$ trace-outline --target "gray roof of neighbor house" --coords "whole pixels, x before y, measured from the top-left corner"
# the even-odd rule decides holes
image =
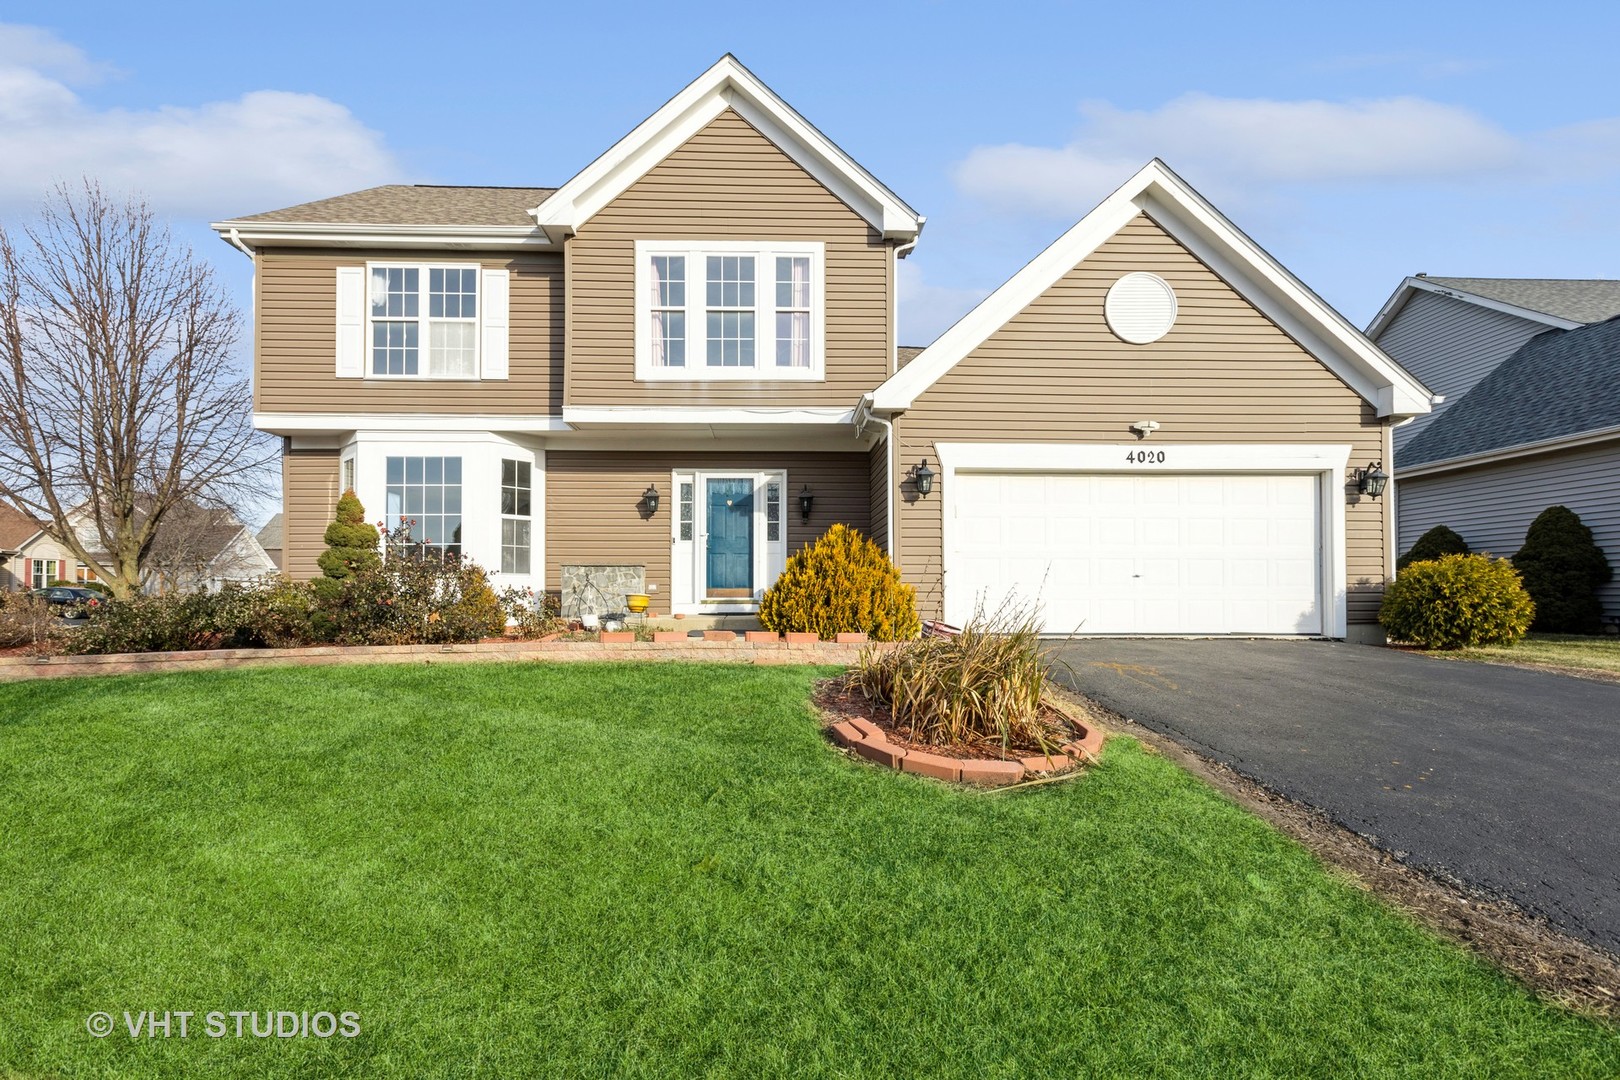
[[[902,367],[909,363],[924,351],[927,347],[907,346],[897,346],[897,353],[898,365]]]
[[[1398,453],[1397,464],[1404,469],[1431,462],[1470,456],[1579,433],[1620,426],[1620,317],[1568,330],[1552,329],[1531,339],[1447,409]]]
[[[1602,279],[1542,279],[1437,277],[1424,275],[1425,280],[1439,285],[1573,321],[1585,323],[1599,322],[1620,315],[1620,280]]]
[[[527,213],[551,195],[555,188],[421,185],[386,185],[231,220],[244,222],[425,226],[535,226],[534,218]]]
[[[20,510],[6,503],[0,503],[0,551],[18,551],[23,543],[39,532],[43,527],[40,522]]]
[[[256,537],[261,546],[267,549],[278,549],[282,547],[283,515],[278,512],[271,517],[259,531]]]

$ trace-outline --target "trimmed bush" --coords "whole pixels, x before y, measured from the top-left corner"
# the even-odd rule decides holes
[[[1545,509],[1531,524],[1521,549],[1512,558],[1537,609],[1532,629],[1539,632],[1593,634],[1602,632],[1602,607],[1595,590],[1612,579],[1613,572],[1602,551],[1594,541],[1591,529],[1573,512],[1561,505]]]
[[[401,523],[387,538],[389,558],[361,567],[345,579],[318,584],[314,624],[321,639],[342,644],[432,644],[469,642],[504,633],[505,614],[482,569],[471,561],[437,554],[411,538],[409,523]]]
[[[365,520],[365,511],[360,501],[352,490],[346,490],[337,503],[334,521],[326,528],[323,538],[328,548],[316,559],[325,579],[336,581],[344,580],[359,572],[374,568],[381,562],[378,550],[379,535],[376,527]]]
[[[1413,563],[1386,587],[1378,619],[1392,639],[1434,649],[1452,649],[1511,643],[1521,638],[1530,626],[1536,609],[1511,561],[1473,554],[1443,556],[1438,559]]]
[[[782,575],[763,595],[758,618],[764,629],[779,632],[815,632],[823,639],[832,639],[837,633],[864,632],[874,641],[899,641],[916,637],[922,628],[915,607],[915,588],[902,582],[899,572],[880,547],[855,530],[836,523],[819,539],[791,556]]]
[[[1420,536],[1409,551],[1397,560],[1397,571],[1404,571],[1412,563],[1437,559],[1446,555],[1470,555],[1471,550],[1462,536],[1445,525],[1437,525]]]

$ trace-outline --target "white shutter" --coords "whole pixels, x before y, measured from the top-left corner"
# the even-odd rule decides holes
[[[365,340],[365,267],[337,267],[336,275],[336,376],[340,378],[361,378],[364,374]]]
[[[481,292],[482,327],[481,358],[482,379],[509,379],[509,271],[502,269],[484,269],[482,273]]]

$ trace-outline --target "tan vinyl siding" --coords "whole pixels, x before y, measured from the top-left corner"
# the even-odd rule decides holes
[[[257,263],[255,349],[255,409],[273,413],[407,413],[544,415],[560,412],[563,345],[562,256],[447,253],[379,253],[377,261],[437,263],[476,261],[485,267],[510,269],[510,378],[505,380],[433,380],[337,378],[335,374],[336,322],[335,268],[364,265],[368,257],[351,251],[286,250],[263,251]]]
[[[1564,505],[1581,517],[1615,569],[1620,572],[1620,444],[1616,443],[1540,455],[1436,475],[1400,479],[1397,484],[1399,540],[1397,552],[1405,553],[1425,531],[1443,524],[1460,533],[1473,550],[1507,558],[1518,551],[1534,518],[1550,506]],[[1620,578],[1598,589],[1607,613],[1620,615]]]
[[[757,405],[764,401],[796,406],[848,406],[887,377],[891,347],[890,290],[891,252],[882,235],[737,114],[728,109],[594,216],[568,243],[568,341],[567,402],[571,405]],[[822,241],[825,245],[825,382],[636,382],[634,356],[634,242],[648,239]],[[702,357],[694,336],[688,356]]]
[[[282,572],[287,576],[300,581],[320,575],[316,560],[325,548],[324,533],[327,525],[332,521],[339,495],[339,451],[335,449],[289,449],[283,451],[283,522]]]
[[[900,561],[908,579],[916,583],[924,617],[940,617],[942,600],[941,498],[918,498],[904,471],[925,456],[937,462],[936,441],[1131,443],[1130,422],[1148,417],[1162,423],[1151,443],[1351,443],[1351,467],[1383,458],[1384,427],[1375,410],[1145,215],[1140,215],[927,390],[897,424]],[[1133,270],[1157,273],[1174,287],[1180,315],[1169,335],[1150,345],[1128,345],[1110,333],[1103,316],[1104,295],[1116,278]],[[1358,496],[1347,486],[1347,556],[1350,624],[1373,623],[1386,575],[1386,503]]]
[[[870,530],[869,535],[878,546],[886,549],[888,544],[888,511],[887,466],[889,446],[885,439],[872,447],[868,455],[869,479]]]
[[[865,531],[869,528],[869,464],[867,453],[824,453],[766,450],[742,452],[622,451],[550,451],[546,454],[546,582],[559,582],[562,564],[645,564],[648,582],[658,586],[654,608],[667,613],[671,586],[670,569],[671,515],[678,513],[677,492],[669,489],[673,470],[787,470],[783,512],[787,527],[787,550],[790,555],[838,521]],[[657,514],[646,520],[637,507],[648,484],[656,484],[663,497]],[[800,521],[798,493],[808,483],[815,498],[810,523]]]

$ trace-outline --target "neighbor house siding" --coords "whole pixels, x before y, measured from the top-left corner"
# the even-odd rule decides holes
[[[339,494],[339,451],[335,449],[286,449],[283,454],[283,527],[282,572],[293,579],[308,579],[321,574],[316,560],[325,548],[324,535],[326,527],[333,519]]]
[[[546,456],[546,582],[558,582],[563,564],[645,564],[648,583],[656,585],[654,610],[668,612],[670,589],[671,515],[678,513],[677,492],[670,489],[671,473],[678,470],[787,470],[783,509],[789,556],[839,522],[867,531],[870,521],[869,460],[865,452],[831,453],[768,450],[725,452],[639,451],[549,451]],[[667,493],[656,515],[644,518],[637,506],[650,483]],[[815,501],[810,522],[802,522],[797,495],[806,484],[810,487]]]
[[[364,265],[368,257],[349,251],[265,250],[257,262],[258,315],[255,330],[255,410],[273,413],[411,413],[536,415],[560,412],[563,347],[563,302],[562,257],[556,254],[515,256],[453,252],[376,253],[378,262],[479,262],[483,267],[510,269],[510,377],[505,380],[438,380],[339,378],[335,374],[336,324],[336,267]]]
[[[937,463],[936,442],[1001,442],[1134,443],[1131,422],[1150,417],[1162,425],[1150,445],[1186,443],[1278,443],[1351,444],[1351,467],[1383,458],[1384,425],[1373,408],[1144,214],[1138,216],[927,390],[897,421],[898,461],[908,468],[925,457]],[[941,617],[943,597],[940,496],[918,498],[902,467],[897,469],[899,556],[906,577],[916,585],[924,618]],[[1386,576],[1387,500],[1358,497],[1346,477],[1349,623],[1374,623]],[[1102,315],[1105,293],[1118,276],[1146,270],[1162,276],[1176,290],[1180,312],[1171,333],[1150,345],[1129,345],[1111,334]]]
[[[887,377],[891,352],[891,251],[881,234],[736,113],[728,109],[591,218],[568,243],[568,341],[566,402],[570,405],[849,406]],[[825,245],[825,381],[637,382],[635,378],[634,243],[647,239],[823,241]],[[694,336],[690,363],[702,357]]]
[[[1397,452],[1529,339],[1550,329],[1548,325],[1440,294],[1417,289],[1381,333],[1376,344],[1445,400],[1434,406],[1433,411],[1395,429],[1394,440]]]
[[[1620,575],[1620,442],[1605,446],[1548,454],[1432,476],[1404,478],[1397,482],[1398,552],[1405,553],[1426,530],[1444,524],[1462,535],[1472,550],[1508,558],[1518,551],[1534,518],[1549,506],[1562,505],[1575,512],[1593,531],[1596,542],[1603,548],[1611,565]],[[1608,613],[1620,615],[1620,581],[1613,581],[1600,591]]]

